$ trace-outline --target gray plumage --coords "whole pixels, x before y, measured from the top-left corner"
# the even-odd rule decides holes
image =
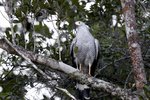
[[[89,27],[84,23],[80,21],[78,21],[75,23],[77,27],[76,30],[76,35],[72,42],[70,47],[70,51],[73,62],[73,66],[76,66],[79,70],[85,74],[92,76],[94,75],[95,68],[97,65],[99,53],[99,44],[98,40],[93,37],[89,30]],[[76,87],[79,93],[79,99],[82,100],[88,100],[90,99],[89,92],[89,87],[84,84],[77,84]],[[83,95],[80,94],[82,93]]]
[[[73,59],[75,64],[76,64],[77,68],[85,74],[89,74],[89,75],[91,74],[90,69],[92,69],[88,67],[92,67],[92,65],[95,59],[96,60],[97,60],[99,51],[99,44],[98,40],[93,37],[89,30],[89,27],[87,25],[80,21],[77,21],[75,24],[77,25],[76,32],[76,36],[73,40],[71,45],[70,48],[71,55]],[[80,68],[81,66],[81,70]]]

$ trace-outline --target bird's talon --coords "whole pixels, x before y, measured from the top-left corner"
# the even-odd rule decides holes
[[[88,74],[89,77],[91,77],[91,74]]]

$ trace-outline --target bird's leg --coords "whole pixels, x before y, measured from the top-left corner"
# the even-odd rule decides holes
[[[89,62],[89,71],[88,73],[91,77],[91,64]]]
[[[76,67],[79,71],[79,65],[77,63]]]
[[[82,71],[82,66],[83,65],[79,64],[79,70]]]

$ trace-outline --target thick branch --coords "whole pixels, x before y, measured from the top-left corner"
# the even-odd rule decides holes
[[[121,88],[120,87],[108,82],[106,82],[102,80],[96,78],[90,77],[87,76],[81,73],[76,69],[62,62],[59,62],[53,59],[49,58],[47,58],[43,56],[36,54],[32,53],[34,52],[28,51],[25,49],[17,46],[13,46],[13,47],[8,44],[5,40],[6,39],[0,39],[0,48],[4,49],[5,50],[11,54],[14,54],[21,55],[16,52],[16,51],[17,50],[32,61],[49,67],[53,69],[61,71],[69,75],[70,75],[71,78],[79,81],[82,83],[88,84],[89,85],[94,89],[99,90],[103,90],[113,95],[118,96],[123,99],[130,100],[134,100],[134,99],[138,100],[138,97],[129,91],[127,90],[125,90]],[[13,50],[14,47],[16,50],[14,50],[14,48]]]
[[[52,78],[47,75],[40,69],[27,57],[13,46],[11,42],[6,38],[4,37],[5,42],[17,53],[18,53],[18,55],[25,59],[28,63],[32,65],[32,67],[36,70],[41,74],[43,75],[43,77],[47,78],[51,80],[51,79]]]

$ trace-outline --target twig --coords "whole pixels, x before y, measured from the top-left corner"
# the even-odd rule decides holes
[[[117,60],[115,60],[115,61],[108,64],[107,64],[97,71],[99,72],[93,77],[96,77],[102,70],[111,65],[122,60],[130,58],[130,56],[126,56],[128,57],[123,57]]]
[[[127,77],[124,85],[124,89],[126,89],[126,85],[130,76],[133,71],[134,70],[131,70]]]
[[[63,88],[56,87],[56,89],[60,90],[65,93],[74,100],[77,100],[74,96],[65,89]]]
[[[15,67],[13,66],[9,72],[4,74],[7,74],[5,76],[0,79],[3,80],[12,72]],[[3,75],[2,73],[1,77]]]
[[[32,29],[33,27],[32,31],[32,35],[34,43],[33,46],[33,50],[35,53],[36,47],[36,37],[34,24],[35,18],[35,16],[31,14],[30,18],[31,16],[31,19]]]
[[[106,65],[100,69],[99,69],[97,74],[93,76],[95,77],[104,69],[110,65],[114,64],[112,63],[110,63]]]
[[[59,30],[55,27],[53,21],[52,24],[55,30],[57,31],[58,35],[57,40],[59,51],[59,59],[61,62],[61,50],[60,45],[61,47],[60,42],[60,35]],[[51,18],[52,20],[52,15]]]
[[[4,15],[2,12],[3,11],[0,11],[1,15],[9,22],[9,21]]]
[[[16,35],[13,28],[13,20],[12,13],[12,9],[8,9],[5,8],[8,7],[9,8],[8,3],[6,0],[5,2],[2,0],[5,11],[7,14],[9,19],[8,20],[10,24],[11,31],[12,37],[12,42],[15,46],[16,42],[15,44],[15,36],[16,38],[15,34]],[[10,3],[11,3],[13,2],[8,2]]]

